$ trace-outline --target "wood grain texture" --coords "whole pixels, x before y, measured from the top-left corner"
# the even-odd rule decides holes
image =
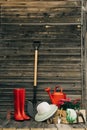
[[[84,128],[72,128],[72,130],[84,130]]]
[[[22,87],[26,88],[26,100],[32,100],[33,96],[33,92],[34,62],[34,49],[32,45],[33,41],[37,40],[41,41],[41,45],[39,50],[38,69],[38,76],[37,95],[37,99],[43,101],[45,100],[50,102],[49,95],[44,91],[45,87],[51,87],[52,93],[55,86],[58,85],[62,86],[64,91],[67,95],[69,97],[74,100],[74,99],[83,97],[82,89],[83,85],[83,67],[84,61],[83,57],[84,49],[84,45],[81,40],[82,40],[81,34],[82,32],[82,28],[81,23],[83,19],[81,19],[81,6],[82,6],[80,1],[59,1],[47,0],[43,1],[13,0],[0,0],[0,24],[1,22],[0,31],[0,113],[6,114],[9,109],[13,112],[14,111],[13,98],[13,89]],[[83,108],[85,105],[83,102],[82,104]],[[26,111],[26,104],[25,109]]]
[[[3,128],[3,130],[16,130],[16,128]]]

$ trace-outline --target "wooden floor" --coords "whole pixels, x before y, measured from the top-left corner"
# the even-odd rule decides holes
[[[4,121],[0,119],[0,130],[52,130],[50,129],[55,130],[87,130],[87,123],[84,124],[82,123],[70,125],[60,124],[47,124],[47,122],[38,122],[34,121],[31,119],[32,120],[23,121],[19,122],[21,121],[15,121],[14,119],[8,120],[5,119]]]

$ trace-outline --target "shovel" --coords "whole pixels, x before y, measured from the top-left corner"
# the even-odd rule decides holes
[[[36,95],[37,89],[37,71],[38,57],[38,51],[41,43],[39,42],[41,41],[34,41],[33,44],[34,49],[35,53],[35,57],[34,66],[34,80],[33,93],[33,101],[32,102],[30,101],[27,102],[27,114],[34,119],[35,115],[37,111],[36,112],[36,108],[39,103],[37,103],[37,99]]]

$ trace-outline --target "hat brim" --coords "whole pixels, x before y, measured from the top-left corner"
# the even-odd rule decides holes
[[[53,104],[49,106],[51,107],[50,111],[46,112],[47,113],[41,114],[41,115],[37,113],[35,116],[35,120],[39,122],[39,121],[43,121],[49,118],[57,111],[58,107],[55,105]]]

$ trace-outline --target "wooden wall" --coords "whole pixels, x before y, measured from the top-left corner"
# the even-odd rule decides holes
[[[37,40],[41,41],[41,45],[39,49],[38,70],[38,80],[37,95],[37,99],[43,101],[49,101],[49,97],[44,90],[47,87],[51,87],[52,92],[56,85],[59,85],[63,87],[64,91],[67,95],[69,97],[73,99],[80,98],[82,102],[82,106],[84,107],[84,101],[83,103],[85,97],[84,92],[84,88],[85,84],[83,79],[84,75],[83,71],[84,65],[84,44],[83,39],[84,41],[83,24],[83,17],[82,4],[81,0],[65,1],[59,1],[45,0],[40,1],[20,0],[0,0],[0,113],[5,113],[9,109],[14,112],[13,101],[13,89],[15,88],[24,87],[26,90],[26,100],[32,100],[33,91],[33,87],[34,55],[33,41]]]

